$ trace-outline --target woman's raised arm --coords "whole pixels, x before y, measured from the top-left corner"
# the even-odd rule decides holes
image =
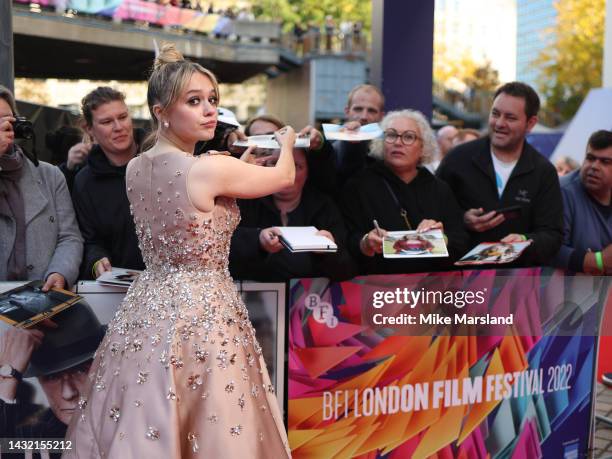
[[[295,166],[292,152],[295,141],[296,135],[292,127],[286,126],[275,133],[277,140],[281,147],[279,159],[274,167],[264,167],[253,165],[232,157],[222,155],[206,156],[199,159],[191,169],[188,178],[188,189],[191,200],[196,207],[203,211],[210,211],[214,205],[214,198],[218,196],[225,196],[239,198],[257,198],[271,194],[293,184],[295,177]]]

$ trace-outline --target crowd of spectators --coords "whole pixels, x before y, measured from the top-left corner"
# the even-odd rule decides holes
[[[270,281],[304,277],[328,277],[337,281],[361,274],[417,272],[454,269],[453,263],[478,243],[532,241],[529,247],[513,266],[553,265],[578,271],[610,273],[610,201],[612,144],[609,131],[597,132],[586,144],[586,159],[579,171],[571,172],[562,183],[572,187],[572,195],[563,193],[555,167],[527,143],[526,136],[537,121],[539,97],[530,86],[516,82],[499,87],[492,102],[487,133],[447,125],[435,133],[420,112],[408,109],[385,113],[383,93],[373,85],[359,85],[348,94],[345,128],[350,131],[370,123],[380,123],[384,136],[371,142],[327,141],[319,130],[307,125],[299,133],[310,138],[309,149],[293,149],[298,178],[293,186],[266,198],[239,201],[243,220],[232,241],[231,270],[236,278]],[[53,285],[70,286],[77,278],[94,279],[113,267],[144,269],[125,189],[125,165],[144,148],[144,131],[134,128],[122,93],[107,87],[100,87],[85,96],[82,103],[83,129],[80,135],[72,128],[49,135],[50,143],[66,155],[57,169],[46,163],[35,165],[14,141],[12,129],[15,111],[11,93],[2,90],[0,190],[9,198],[1,207],[7,231],[2,231],[0,280],[43,278]],[[437,229],[444,231],[450,256],[444,259],[392,260],[382,257],[382,238],[389,231]],[[291,253],[279,243],[278,226],[314,226],[340,247],[337,253]],[[198,147],[198,152],[230,150],[236,136],[270,134],[285,124],[273,116],[265,115],[249,120],[244,133],[222,122],[213,140]],[[594,221],[584,229],[588,247],[578,244],[574,212],[587,212],[576,221]],[[276,161],[267,149],[257,152],[258,164],[269,165]],[[512,215],[496,210],[519,206]],[[24,173],[10,172],[18,162]],[[39,187],[45,202],[32,194]]]
[[[116,11],[105,9],[97,12],[83,11],[72,8],[67,0],[34,0],[26,2],[25,0],[15,0],[16,2],[51,10],[63,15],[74,16],[89,16],[107,20],[126,21],[145,28],[154,27],[162,27],[168,30],[186,32],[198,32],[221,40],[240,35],[235,23],[259,20],[255,13],[258,8],[217,8],[213,2],[202,0],[138,0],[153,5],[158,9],[157,13],[143,16],[143,6],[137,4],[125,6],[116,6]],[[297,22],[285,37],[284,43],[301,56],[340,53],[346,54],[363,53],[368,49],[362,21],[353,21],[345,20],[337,22],[332,15],[327,15],[321,22],[309,21],[305,23]],[[177,22],[167,22],[163,17],[167,8],[179,9],[172,14]],[[190,20],[194,12],[201,16],[196,21]],[[251,37],[260,39],[265,37]],[[185,14],[180,14],[183,9]]]
[[[30,9],[46,9],[68,17],[81,16],[92,17],[105,20],[133,23],[146,28],[150,27],[163,27],[167,30],[198,32],[211,35],[217,38],[227,38],[235,34],[235,22],[240,21],[255,21],[255,16],[251,8],[216,8],[213,2],[207,2],[203,0],[136,0],[113,5],[115,7],[95,9],[95,5],[91,5],[85,10],[76,9],[66,0],[50,0],[26,2],[22,0],[14,0],[18,3],[27,4]],[[170,10],[172,19],[165,17]]]
[[[297,23],[293,26],[292,37],[296,51],[304,55],[311,54],[327,54],[339,52],[344,53],[356,53],[366,51],[365,37],[363,31],[363,23],[360,21],[343,21],[337,26],[333,17],[329,14],[321,25],[312,20],[305,24]]]

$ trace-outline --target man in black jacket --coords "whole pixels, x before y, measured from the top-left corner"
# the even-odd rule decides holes
[[[95,141],[87,159],[87,165],[76,175],[73,192],[73,201],[80,228],[85,242],[81,278],[95,279],[113,266],[141,270],[145,268],[139,248],[134,224],[129,208],[129,203],[125,187],[125,173],[127,164],[138,152],[142,134],[135,138],[132,122],[122,93],[108,87],[99,87],[84,97],[82,101],[82,112],[88,133]]]
[[[464,223],[471,235],[472,244],[497,241],[512,242],[531,240],[532,243],[520,260],[521,264],[545,264],[557,253],[562,241],[563,209],[558,178],[554,166],[525,141],[525,136],[535,126],[540,103],[538,95],[529,85],[513,81],[502,86],[496,91],[489,118],[489,133],[487,137],[457,146],[444,158],[437,171],[437,176],[449,184],[464,212]]]

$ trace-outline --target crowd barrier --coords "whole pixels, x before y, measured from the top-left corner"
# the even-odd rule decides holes
[[[603,310],[612,303],[609,277],[567,276],[559,270],[527,269],[472,271],[403,275],[365,276],[336,284],[325,279],[303,279],[284,284],[237,282],[262,345],[280,403],[284,405],[293,458],[331,458],[370,455],[392,459],[438,457],[452,458],[583,457],[589,450],[593,423],[595,375],[599,336],[612,335],[611,324],[602,324]],[[75,289],[93,307],[102,323],[109,323],[126,289],[103,286],[93,282],[79,282]],[[488,325],[472,326],[456,322],[455,315],[484,319]],[[511,318],[512,324],[495,325],[493,318]],[[42,393],[37,387],[35,403],[47,404]],[[15,287],[15,283],[0,283],[0,292]],[[394,325],[389,318],[381,325],[381,316],[401,318]],[[438,318],[419,323],[421,316]],[[437,296],[437,292],[451,292],[450,297]]]
[[[438,274],[360,277],[343,283],[307,280],[292,281],[289,294],[288,429],[293,458],[371,457],[400,458],[514,458],[535,457],[554,458],[587,457],[593,423],[595,372],[599,334],[610,334],[610,324],[602,330],[601,316],[609,296],[610,278],[583,276],[565,276],[563,272],[534,269],[497,271],[468,271]],[[433,305],[423,300],[431,291],[459,292],[446,303],[437,298]],[[467,326],[462,322],[479,318],[491,322],[512,317],[512,324]],[[382,317],[395,317],[406,324],[380,324]],[[411,293],[425,295],[415,300]]]

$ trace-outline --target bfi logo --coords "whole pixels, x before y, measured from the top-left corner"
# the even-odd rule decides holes
[[[313,319],[319,323],[326,324],[330,328],[335,328],[338,324],[338,318],[334,314],[334,310],[330,303],[324,302],[318,294],[309,294],[305,299],[305,305],[307,309],[312,310]]]

